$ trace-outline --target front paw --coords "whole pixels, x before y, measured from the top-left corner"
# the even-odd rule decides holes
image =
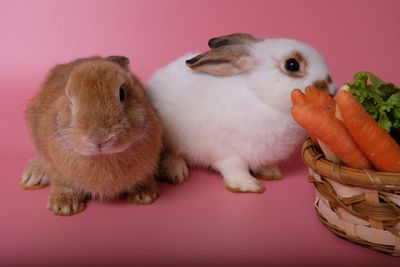
[[[161,162],[159,178],[160,180],[168,182],[172,184],[178,184],[182,183],[188,178],[189,174],[189,170],[183,157],[175,155],[169,154],[164,154],[162,157]]]
[[[144,205],[150,204],[154,202],[157,198],[159,194],[159,190],[157,185],[155,181],[151,181],[144,184],[139,184],[134,187],[129,193],[128,191],[127,198],[128,202],[135,204]]]
[[[85,204],[82,197],[75,193],[69,191],[68,189],[64,191],[56,191],[51,194],[48,205],[48,209],[52,211],[55,215],[64,216],[69,216],[74,215],[81,212],[85,209]]]
[[[252,177],[251,178],[247,177],[246,178],[226,179],[225,180],[225,187],[229,190],[233,192],[249,192],[260,193],[264,192],[265,188],[263,184],[259,181],[256,179]]]
[[[20,186],[24,189],[39,189],[47,186],[50,182],[47,175],[45,170],[40,160],[36,159],[31,161],[30,161],[20,178]]]

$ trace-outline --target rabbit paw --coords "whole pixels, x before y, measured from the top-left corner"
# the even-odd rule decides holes
[[[257,178],[267,180],[281,180],[282,178],[282,174],[279,168],[279,166],[274,164],[275,165],[270,165],[264,166],[254,171],[254,174]]]
[[[233,192],[253,192],[260,193],[264,192],[265,188],[263,184],[255,178],[251,177],[252,178],[245,178],[229,179],[225,179],[225,187],[229,190]]]
[[[55,215],[64,216],[70,216],[82,212],[85,208],[85,204],[83,200],[80,196],[69,189],[61,191],[53,191],[50,197],[48,205],[48,209],[52,211]]]
[[[161,169],[159,177],[160,180],[168,182],[172,184],[178,184],[182,183],[188,178],[189,174],[189,170],[183,157],[175,155],[170,154],[166,154],[162,156],[161,165]]]
[[[24,189],[39,189],[47,186],[50,182],[41,162],[37,159],[30,161],[28,165],[21,176],[20,181],[20,186]]]
[[[157,198],[159,194],[159,190],[157,185],[155,181],[151,181],[151,182],[145,184],[141,184],[134,187],[132,191],[128,192],[127,200],[131,203],[144,205],[153,203]]]

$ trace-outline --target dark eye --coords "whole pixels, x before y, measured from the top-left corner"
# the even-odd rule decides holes
[[[119,90],[119,97],[121,102],[125,100],[126,96],[126,94],[125,89],[122,85]]]
[[[290,72],[296,72],[300,70],[300,63],[294,58],[290,58],[286,60],[285,65],[285,69]]]

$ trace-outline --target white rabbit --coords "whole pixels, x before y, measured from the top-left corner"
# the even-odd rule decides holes
[[[335,94],[335,86],[330,77],[330,73],[321,55],[310,46],[292,39],[261,39],[248,34],[237,33],[209,40],[210,51],[199,55],[191,54],[179,58],[155,73],[150,79],[145,87],[152,102],[161,119],[166,131],[164,138],[166,148],[161,164],[162,176],[171,183],[182,183],[189,175],[186,162],[192,166],[210,167],[220,172],[224,178],[225,186],[232,191],[249,192],[263,192],[265,186],[254,177],[269,179],[281,179],[281,173],[277,164],[281,161],[287,159],[296,146],[304,137],[303,131],[292,119],[290,111],[291,106],[290,93],[295,88],[303,89],[310,85],[326,90],[331,94]]]

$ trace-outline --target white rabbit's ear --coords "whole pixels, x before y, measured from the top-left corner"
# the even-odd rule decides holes
[[[191,68],[196,71],[207,73],[213,75],[220,76],[224,76],[238,74],[250,71],[252,69],[257,65],[257,61],[254,58],[249,51],[249,47],[245,45],[225,45],[211,50],[186,61],[187,66]]]
[[[208,46],[212,49],[223,46],[227,45],[242,44],[246,44],[258,42],[262,41],[264,40],[260,38],[246,33],[234,33],[232,34],[223,36],[210,39],[208,42]]]

